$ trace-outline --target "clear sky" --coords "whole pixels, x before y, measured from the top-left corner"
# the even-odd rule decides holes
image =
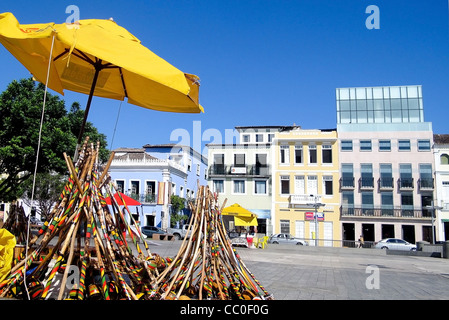
[[[0,12],[12,12],[21,24],[52,22],[63,23],[69,16],[65,8],[72,4],[78,6],[81,19],[112,18],[141,40],[142,44],[184,72],[195,74],[201,78],[200,101],[206,110],[204,114],[185,114],[167,113],[145,109],[124,102],[94,97],[88,119],[106,136],[110,148],[114,136],[112,147],[141,147],[146,144],[177,143],[180,138],[170,141],[172,132],[190,132],[190,146],[219,141],[217,136],[208,139],[206,133],[221,132],[224,141],[225,130],[240,126],[267,125],[299,125],[306,129],[336,128],[335,88],[392,85],[423,85],[425,121],[432,122],[434,133],[449,133],[448,121],[449,81],[449,29],[447,0],[265,0],[206,0],[184,1],[168,0],[124,1],[42,1],[28,2],[1,0]],[[30,74],[4,47],[0,46],[0,92],[13,80],[26,77]],[[365,23],[372,13],[365,13],[369,4],[379,7],[379,29],[368,29]],[[87,96],[67,91],[63,98],[68,108],[74,100],[85,107]]]

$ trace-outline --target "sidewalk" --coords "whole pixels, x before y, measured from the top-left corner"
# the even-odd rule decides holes
[[[449,299],[449,259],[413,256],[387,255],[385,251],[377,249],[351,248],[309,247],[288,245],[270,245],[265,249],[251,249],[235,247],[243,261],[268,292],[273,294],[276,300],[430,300]],[[148,241],[151,252],[164,256],[168,256],[176,254],[181,241],[168,242],[164,241]]]

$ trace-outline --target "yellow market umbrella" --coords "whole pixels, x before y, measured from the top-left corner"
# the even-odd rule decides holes
[[[223,214],[221,215],[229,215],[234,216],[234,221],[236,226],[256,226],[258,225],[257,220],[257,215],[256,215],[250,211],[242,207],[238,204],[237,203],[223,209],[221,213]]]
[[[14,56],[33,74],[34,78],[61,94],[66,90],[89,94],[85,115],[78,141],[78,145],[81,141],[91,102],[92,96],[122,100],[126,97],[129,103],[146,108],[167,112],[196,113],[204,111],[199,102],[199,78],[191,74],[185,74],[143,46],[137,38],[111,20],[90,19],[77,21],[73,24],[59,24],[51,23],[20,25],[12,13],[0,13],[0,41],[10,53]]]

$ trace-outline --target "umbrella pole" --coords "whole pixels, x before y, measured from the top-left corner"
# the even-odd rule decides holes
[[[98,78],[99,73],[102,69],[98,66],[101,66],[101,60],[99,60],[99,63],[95,65],[95,72],[88,99],[84,115],[84,118],[81,126],[75,151],[75,156],[74,154],[73,162],[77,162],[78,154],[82,139],[84,132],[85,124],[86,124],[89,111],[94,92]]]

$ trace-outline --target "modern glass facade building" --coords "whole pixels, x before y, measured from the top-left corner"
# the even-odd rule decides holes
[[[337,129],[340,148],[339,153],[341,178],[340,183],[341,204],[340,215],[342,238],[350,243],[362,235],[366,241],[377,241],[389,237],[401,238],[413,243],[424,240],[430,242],[432,238],[431,212],[426,208],[434,200],[433,161],[432,147],[433,143],[432,123],[424,121],[422,86],[384,86],[380,87],[336,88]]]
[[[391,87],[372,87],[350,88],[336,88],[337,110],[337,123],[342,124],[349,123],[353,124],[380,123],[419,123],[424,121],[422,91],[422,86],[395,86]]]

